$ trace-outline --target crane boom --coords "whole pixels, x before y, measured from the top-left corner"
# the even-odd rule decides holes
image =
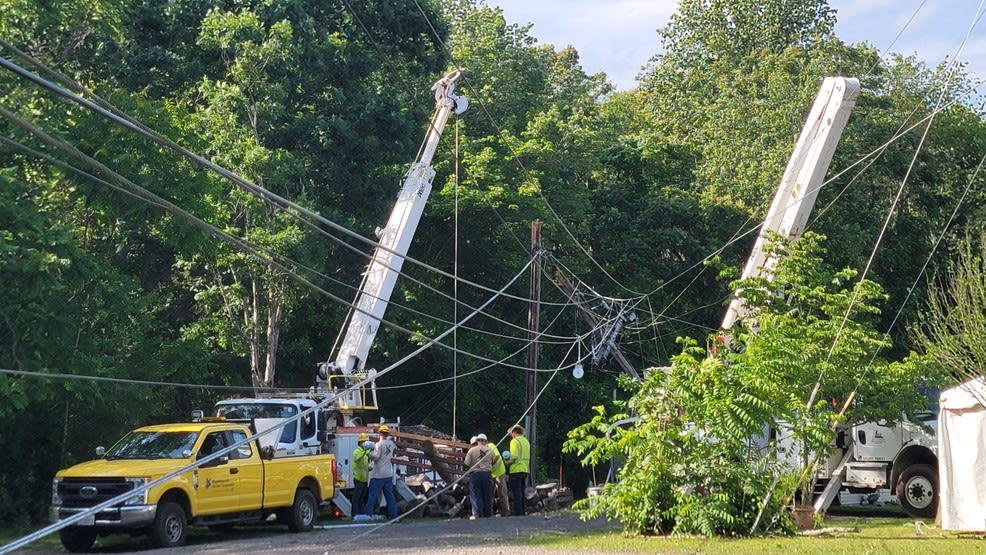
[[[791,239],[799,237],[803,232],[835,150],[860,90],[859,82],[856,78],[830,77],[824,79],[813,106],[783,175],[779,186],[740,279],[756,276],[769,276],[776,261],[767,259],[765,245],[769,232],[774,232]],[[737,320],[745,316],[746,310],[740,297],[735,295],[728,307],[721,326],[721,330],[730,330]]]
[[[455,82],[462,74],[457,70],[449,73],[433,85],[436,108],[417,159],[405,175],[395,204],[385,227],[376,229],[378,245],[363,276],[357,299],[347,319],[346,333],[334,360],[319,366],[319,377],[327,381],[330,375],[364,374],[367,356],[382,320],[411,242],[430,194],[435,173],[431,163],[446,124],[452,113],[461,114],[468,106],[467,98],[453,94]],[[359,405],[370,405],[364,400]]]

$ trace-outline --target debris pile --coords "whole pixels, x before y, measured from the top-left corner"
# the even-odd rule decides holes
[[[397,490],[400,495],[399,510],[402,514],[413,507],[418,506],[409,516],[414,517],[441,517],[452,518],[469,515],[471,510],[468,491],[468,477],[461,479],[467,470],[463,462],[470,445],[453,439],[447,435],[423,426],[402,426],[400,430],[393,433],[398,449],[394,460],[399,464],[399,474],[403,477]],[[527,488],[526,499],[528,511],[555,511],[571,507],[574,501],[573,493],[566,487],[560,487],[558,483],[548,483]],[[498,511],[499,504],[494,501],[494,513]],[[442,491],[447,484],[454,485]]]

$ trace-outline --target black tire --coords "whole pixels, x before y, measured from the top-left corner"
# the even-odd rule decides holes
[[[184,545],[187,537],[187,516],[181,505],[171,502],[161,502],[158,507],[155,519],[149,531],[150,538],[157,547],[178,547]]]
[[[926,464],[916,464],[907,468],[902,472],[895,489],[898,501],[903,509],[911,518],[934,518],[937,512],[939,495],[938,475],[934,466]]]
[[[60,540],[65,549],[71,552],[87,552],[91,550],[97,536],[96,532],[93,528],[75,527],[69,527],[59,529]]]
[[[290,531],[295,533],[312,530],[316,519],[318,515],[318,503],[313,493],[307,489],[302,488],[297,490],[295,497],[293,506],[285,513],[287,517],[287,525]]]

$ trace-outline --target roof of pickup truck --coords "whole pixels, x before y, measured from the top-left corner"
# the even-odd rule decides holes
[[[239,423],[231,422],[223,420],[216,420],[211,419],[203,421],[170,423],[145,426],[139,428],[135,431],[156,432],[168,431],[183,432],[199,432],[208,429],[248,429],[246,425]]]

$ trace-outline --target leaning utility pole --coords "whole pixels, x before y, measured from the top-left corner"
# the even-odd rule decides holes
[[[530,445],[530,469],[529,480],[531,485],[535,485],[536,419],[537,379],[538,355],[539,309],[541,286],[542,249],[541,226],[540,220],[534,220],[532,224],[531,249],[532,258],[529,306],[529,329],[528,364],[526,396],[528,411],[528,438]]]
[[[598,364],[608,356],[612,356],[627,375],[635,379],[640,379],[640,375],[616,346],[615,340],[623,326],[623,318],[619,317],[606,328],[598,345],[593,345],[593,363]],[[582,295],[560,269],[556,269],[555,276],[555,282],[569,298],[583,316],[592,329],[600,328],[599,318],[594,314],[585,301]]]

